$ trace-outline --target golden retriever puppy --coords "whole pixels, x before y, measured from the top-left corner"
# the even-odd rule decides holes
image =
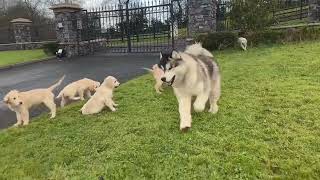
[[[113,92],[115,88],[117,88],[120,84],[117,79],[111,76],[108,76],[101,85],[96,91],[96,92],[82,108],[81,111],[83,115],[87,115],[94,114],[101,112],[106,105],[112,112],[116,111],[115,107],[119,106],[112,100],[113,96]]]
[[[164,71],[156,64],[151,68],[153,69],[143,68],[144,69],[150,72],[153,76],[156,82],[156,84],[154,86],[155,89],[158,94],[161,94],[161,91],[163,91],[162,87],[163,83],[164,82],[160,79],[163,77],[164,73]]]
[[[93,94],[100,85],[100,82],[94,81],[90,79],[86,78],[79,80],[69,84],[62,90],[56,98],[58,99],[61,98],[61,107],[64,107],[68,101],[69,100],[82,100],[86,99],[84,98],[85,94],[88,98],[91,98],[91,94],[93,91]],[[76,97],[77,94],[80,97]]]
[[[11,91],[4,97],[4,101],[7,106],[13,111],[16,112],[17,119],[17,123],[13,126],[26,125],[30,124],[29,123],[29,109],[34,106],[38,105],[43,104],[49,108],[51,112],[51,119],[55,118],[56,114],[56,105],[54,101],[54,97],[55,97],[52,91],[56,88],[61,84],[65,77],[64,75],[57,83],[46,89],[37,89],[24,92],[20,92],[16,90]]]

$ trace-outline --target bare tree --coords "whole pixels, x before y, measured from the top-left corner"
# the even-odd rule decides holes
[[[39,19],[37,19],[41,16],[44,16],[44,12],[39,8],[42,4],[43,3],[42,0],[25,0],[23,1],[25,5],[25,6],[28,10],[29,15],[32,21],[35,22],[39,21]]]

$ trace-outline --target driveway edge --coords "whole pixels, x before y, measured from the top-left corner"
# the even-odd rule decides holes
[[[20,67],[33,64],[39,63],[52,60],[53,60],[57,58],[54,56],[46,58],[44,58],[39,60],[35,60],[27,62],[13,64],[0,67],[0,71],[6,70],[18,67]]]

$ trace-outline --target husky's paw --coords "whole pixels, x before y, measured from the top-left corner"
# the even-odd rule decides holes
[[[54,119],[56,116],[56,114],[50,113],[51,115],[50,119]]]
[[[20,123],[17,123],[13,125],[13,127],[17,127],[21,125]]]
[[[181,121],[180,124],[180,128],[181,132],[185,132],[184,133],[189,131],[189,130],[191,127],[191,122],[192,121],[188,122]]]
[[[190,128],[191,127],[185,127],[181,129],[180,129],[182,133],[186,133],[189,132]]]
[[[57,115],[51,115],[50,119],[54,119],[56,116]]]
[[[25,126],[29,125],[29,122],[25,122],[24,121],[23,126]]]
[[[203,112],[205,109],[205,104],[201,103],[194,103],[193,107],[194,105],[194,110],[197,112]]]
[[[209,110],[210,113],[214,114],[218,113],[219,109],[218,105],[214,105],[216,106],[211,106]]]
[[[116,112],[116,109],[114,108],[111,109],[112,112]]]

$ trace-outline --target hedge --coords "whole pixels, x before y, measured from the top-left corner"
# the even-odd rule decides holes
[[[256,46],[260,44],[268,44],[281,43],[294,42],[308,40],[313,40],[320,39],[320,27],[308,27],[303,27],[296,28],[278,29],[271,29],[260,31],[242,33],[234,32],[218,32],[206,34],[199,35],[196,39],[198,42],[202,42],[203,46],[209,50],[220,50],[228,48],[233,48],[238,46],[237,41],[238,37],[245,37],[248,41],[248,46]]]
[[[59,47],[58,43],[54,42],[49,42],[51,43],[47,43],[43,45],[44,52],[48,55],[55,55],[55,54],[58,49],[58,45]]]

